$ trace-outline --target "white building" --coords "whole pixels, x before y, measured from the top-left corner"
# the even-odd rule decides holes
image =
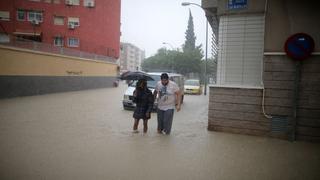
[[[120,70],[122,71],[131,70],[129,71],[137,70],[141,70],[141,64],[142,62],[145,58],[145,51],[144,51],[140,49],[136,46],[132,44],[128,43],[121,43],[120,63]]]

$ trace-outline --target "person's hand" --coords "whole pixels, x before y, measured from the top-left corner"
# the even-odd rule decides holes
[[[178,104],[176,104],[176,109],[178,113],[181,109],[181,106]]]
[[[146,114],[147,119],[148,118],[150,118],[150,113],[148,111]]]

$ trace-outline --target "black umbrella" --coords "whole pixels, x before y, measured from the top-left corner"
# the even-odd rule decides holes
[[[150,75],[144,72],[140,71],[126,71],[128,72],[124,72],[120,77],[121,80],[135,80],[144,79],[148,81],[150,80],[154,80]]]

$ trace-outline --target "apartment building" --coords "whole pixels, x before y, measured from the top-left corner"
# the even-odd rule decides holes
[[[14,41],[18,38],[21,38],[51,44],[58,47],[65,47],[75,49],[82,51],[111,57],[116,59],[119,57],[120,43],[120,12],[121,4],[120,0],[13,0],[0,0],[0,41],[5,42]]]
[[[141,64],[145,58],[145,51],[144,51],[140,49],[136,46],[132,44],[128,43],[121,43],[121,47],[120,64],[120,69],[121,71],[125,71],[129,70],[132,71],[137,70],[141,70]]]

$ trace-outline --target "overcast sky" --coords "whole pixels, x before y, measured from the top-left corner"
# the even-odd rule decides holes
[[[196,37],[196,45],[202,44],[203,50],[205,49],[205,32],[206,20],[204,11],[200,7],[192,5],[193,6],[181,6],[181,2],[192,2],[201,5],[201,0],[191,0],[187,1],[183,0],[121,0],[121,42],[127,42],[135,45],[146,52],[146,57],[154,55],[160,47],[165,47],[171,49],[170,45],[164,45],[163,42],[166,42],[170,44],[175,48],[181,48],[185,40],[185,32],[187,28],[189,13],[190,8],[193,17],[194,25],[194,29]],[[211,56],[210,49],[211,29],[209,25],[209,33],[208,54],[209,58]]]

